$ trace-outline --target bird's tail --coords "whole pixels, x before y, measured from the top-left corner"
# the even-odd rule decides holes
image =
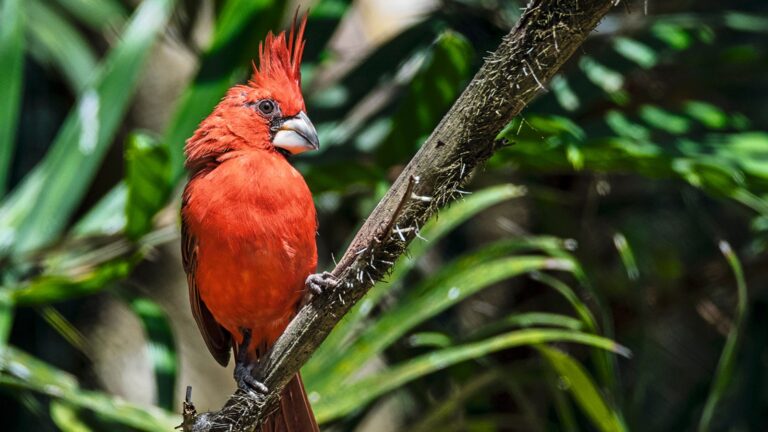
[[[309,402],[299,373],[297,373],[285,387],[282,391],[278,409],[267,417],[259,430],[262,432],[319,432],[319,428],[317,424]]]

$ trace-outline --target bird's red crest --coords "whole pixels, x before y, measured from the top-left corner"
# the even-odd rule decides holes
[[[304,34],[307,19],[306,15],[301,19],[297,30],[296,25],[297,17],[295,17],[288,35],[284,31],[275,36],[271,31],[263,42],[259,45],[259,66],[254,65],[254,72],[249,84],[253,87],[261,87],[268,83],[273,83],[287,78],[298,86],[301,82],[300,65],[305,45]]]

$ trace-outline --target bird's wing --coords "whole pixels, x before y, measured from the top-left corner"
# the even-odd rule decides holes
[[[182,226],[181,230],[182,240],[181,244],[183,265],[187,276],[189,296],[192,312],[205,342],[211,354],[222,366],[226,366],[229,361],[232,341],[229,332],[217,322],[200,297],[195,277],[197,264],[197,240],[190,232],[182,217]]]

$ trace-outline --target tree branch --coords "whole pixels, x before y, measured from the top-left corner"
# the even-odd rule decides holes
[[[516,26],[503,39],[497,50],[488,57],[480,70],[368,218],[333,271],[340,282],[338,286],[313,299],[301,310],[265,357],[261,359],[255,376],[270,389],[269,394],[252,396],[238,390],[220,411],[198,414],[188,405],[185,410],[184,430],[192,432],[235,431],[252,431],[275,404],[283,387],[309,358],[337,323],[368,290],[390,270],[391,265],[405,250],[420,226],[441,207],[460,196],[458,189],[465,183],[471,171],[505,144],[496,140],[498,134],[544,87],[613,5],[616,0],[531,0]]]

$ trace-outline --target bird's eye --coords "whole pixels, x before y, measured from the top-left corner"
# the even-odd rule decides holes
[[[258,107],[259,111],[263,114],[268,115],[272,114],[275,110],[275,103],[272,101],[268,100],[264,100],[258,103]]]

